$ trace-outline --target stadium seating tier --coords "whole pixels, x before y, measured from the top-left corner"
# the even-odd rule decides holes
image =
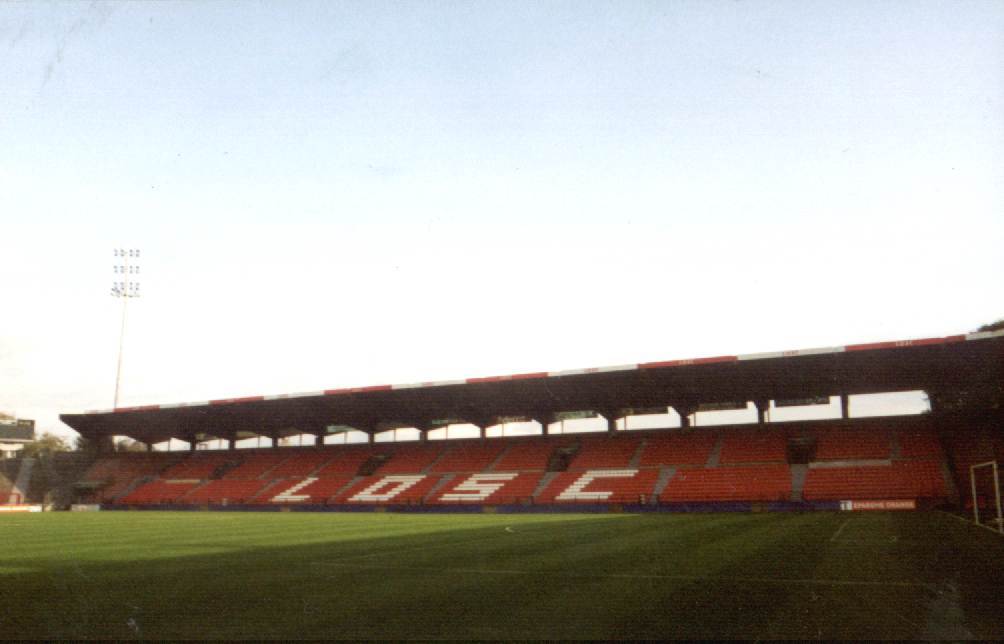
[[[816,460],[847,460],[888,459],[891,455],[891,433],[887,430],[880,428],[862,429],[832,428],[817,430],[815,434],[817,439]]]
[[[551,455],[557,447],[569,444],[571,441],[566,440],[559,442],[551,440],[532,440],[522,439],[509,445],[499,460],[492,469],[496,471],[542,471],[546,469]]]
[[[564,472],[557,476],[537,498],[537,503],[646,503],[652,500],[655,486],[660,472],[657,468],[626,468],[622,469],[600,469],[578,470]]]
[[[782,501],[790,499],[792,487],[790,466],[786,465],[769,465],[765,466],[742,466],[701,469],[682,469],[677,471],[659,497],[660,501],[669,502],[752,501]]]
[[[940,463],[923,461],[910,462],[898,462],[887,465],[852,467],[819,467],[809,468],[803,491],[804,498],[808,500],[871,500],[892,499],[947,498],[948,492]]]
[[[430,470],[437,473],[476,472],[483,471],[493,463],[504,449],[504,445],[497,441],[493,441],[484,444],[476,443],[466,443],[450,447]]]
[[[772,501],[792,499],[792,470],[787,463],[789,435],[795,456],[799,445],[813,445],[802,497],[809,501],[889,499],[899,498],[946,499],[954,492],[944,477],[945,453],[953,459],[960,489],[968,489],[968,465],[993,459],[1004,445],[994,432],[959,432],[942,439],[927,419],[868,419],[860,421],[809,422],[760,427],[726,427],[605,434],[571,434],[545,437],[335,446],[270,450],[236,450],[211,452],[116,454],[99,458],[84,475],[84,481],[103,485],[97,500],[134,504],[182,503],[367,504],[482,504],[603,502],[620,503],[652,502],[660,473],[669,479],[657,500],[664,502]],[[546,475],[550,483],[534,497]],[[546,474],[547,467],[565,471]],[[156,475],[160,478],[138,486]]]
[[[581,447],[569,465],[569,469],[580,470],[599,468],[628,468],[632,460],[642,443],[642,438],[633,436],[615,435],[608,437],[584,437],[581,442]]]
[[[787,434],[784,427],[775,428],[761,428],[754,430],[736,430],[723,433],[720,460],[722,464],[786,462],[787,440]]]
[[[710,431],[703,430],[687,433],[677,432],[665,437],[654,435],[650,436],[647,440],[638,465],[644,467],[667,465],[689,465],[704,466],[709,459],[717,441],[717,434]]]

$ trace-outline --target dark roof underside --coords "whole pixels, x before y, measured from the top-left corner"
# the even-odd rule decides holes
[[[371,433],[395,427],[432,428],[437,419],[459,419],[482,426],[493,424],[497,418],[520,416],[548,422],[556,411],[594,410],[606,416],[619,416],[622,409],[663,406],[690,411],[699,403],[782,399],[829,395],[848,395],[917,390],[940,393],[966,389],[979,382],[1001,382],[1004,359],[1004,336],[995,334],[975,341],[941,341],[934,343],[886,343],[864,350],[817,353],[806,352],[755,359],[714,359],[643,365],[637,368],[586,373],[546,374],[469,381],[437,386],[400,388],[378,387],[273,399],[258,398],[188,406],[143,408],[110,412],[62,415],[61,420],[90,440],[121,434],[151,444],[173,438],[185,440],[203,436],[234,439],[257,435],[277,437],[301,433],[324,433],[329,425],[346,425]]]

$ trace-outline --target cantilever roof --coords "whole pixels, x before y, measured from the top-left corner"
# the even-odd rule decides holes
[[[199,435],[228,438],[256,435],[282,436],[298,433],[320,433],[329,425],[348,425],[370,433],[394,426],[432,427],[437,419],[457,418],[485,426],[501,416],[523,416],[542,420],[559,411],[584,410],[614,413],[622,409],[670,405],[684,408],[701,403],[918,390],[934,391],[962,388],[972,381],[1004,378],[1004,331],[765,353],[653,362],[553,372],[541,372],[396,385],[380,385],[289,394],[228,398],[200,402],[152,405],[61,415],[62,421],[88,438],[122,434],[147,443]]]

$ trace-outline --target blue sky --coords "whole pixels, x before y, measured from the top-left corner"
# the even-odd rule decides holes
[[[139,404],[541,370],[958,333],[1004,316],[1004,73],[1004,5],[992,2],[581,2],[575,3],[309,2],[25,3],[0,4],[0,212],[6,244],[0,262],[7,313],[0,327],[0,408],[58,430],[58,412],[111,407],[118,340],[118,303],[108,295],[114,247],[143,248],[143,298],[130,304],[121,403]]]

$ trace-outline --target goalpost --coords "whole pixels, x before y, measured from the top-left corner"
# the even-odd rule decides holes
[[[1004,535],[1004,519],[1002,512],[1000,485],[997,462],[990,461],[970,466],[970,477],[974,518],[975,524],[980,525],[979,495],[977,488],[977,474],[989,471],[993,478],[989,481],[986,475],[981,477],[982,491],[988,491],[988,487],[992,488],[992,493],[995,501],[996,515],[990,522],[996,524],[996,530]]]

